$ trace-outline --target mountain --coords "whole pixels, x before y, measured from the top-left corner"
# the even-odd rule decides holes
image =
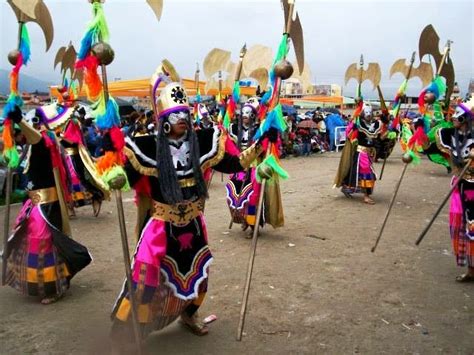
[[[20,92],[33,92],[37,91],[42,92],[49,92],[49,86],[54,84],[50,82],[45,81],[23,74],[20,72],[20,76],[19,87]],[[0,94],[8,95],[10,90],[9,83],[9,71],[0,68]]]

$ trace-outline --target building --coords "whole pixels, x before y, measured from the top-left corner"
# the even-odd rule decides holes
[[[303,89],[299,79],[290,78],[289,79],[282,81],[281,88],[280,92],[281,96],[289,98],[298,98],[303,96]]]

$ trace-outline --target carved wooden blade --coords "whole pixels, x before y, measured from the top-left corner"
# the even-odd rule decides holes
[[[83,69],[75,69],[74,74],[73,72],[72,80],[77,80],[79,84],[79,89],[83,88],[82,87],[84,78],[82,77],[84,76]]]
[[[417,68],[413,67],[411,77],[419,77],[422,82],[423,87],[425,87],[429,85],[433,78],[433,69],[431,64],[425,62],[421,62],[419,66]]]
[[[303,73],[305,60],[304,59],[304,40],[302,27],[298,13],[296,11],[296,15],[294,20],[292,20],[291,29],[289,35],[293,43],[296,58],[300,75]],[[287,0],[282,0],[282,3],[284,11],[284,15],[285,21],[288,19],[290,6]]]
[[[62,61],[62,71],[64,74],[68,70],[69,70],[71,74],[71,76],[74,71],[75,64],[77,56],[77,54],[73,45],[71,43],[67,48],[63,56]]]
[[[213,75],[220,70],[224,70],[230,60],[231,56],[231,52],[223,50],[218,48],[214,48],[207,54],[204,60],[203,65],[203,71],[207,78],[209,78]]]
[[[300,74],[302,74],[304,69],[305,62],[304,51],[304,42],[302,26],[297,12],[296,18],[291,28],[291,32],[290,34],[293,44]]]
[[[12,0],[8,2],[10,3],[11,2],[18,9],[26,15],[31,18],[35,19],[35,10],[36,6],[39,2],[39,0]]]
[[[243,63],[243,72],[250,73],[260,68],[266,68],[264,69],[270,68],[273,62],[273,58],[272,49],[269,47],[257,44],[251,47],[247,52],[244,58]]]
[[[450,97],[454,88],[455,76],[454,67],[452,62],[450,58],[448,56],[447,63],[443,67],[440,74],[442,76],[446,79],[446,83],[447,87],[446,97]]]
[[[419,57],[421,62],[423,57],[427,54],[432,55],[435,60],[437,67],[441,59],[442,55],[439,50],[439,45],[440,39],[433,26],[430,24],[425,27],[422,32],[420,36],[419,43]]]
[[[226,65],[222,70],[232,75],[232,78],[235,78],[235,75],[238,68],[238,66],[237,64],[230,61],[226,64]],[[241,76],[242,78],[245,74],[245,71],[243,70],[242,69]],[[232,82],[233,84],[233,81]]]
[[[402,58],[395,61],[390,70],[390,78],[396,73],[400,73],[404,76],[405,76],[410,66],[406,64],[406,59]]]
[[[436,64],[436,72],[438,72],[438,68],[440,68],[441,62],[443,58],[443,53],[439,49],[439,45],[440,39],[433,26],[430,24],[424,28],[420,36],[419,43],[419,51],[420,61],[426,55],[430,55],[433,57]],[[440,75],[446,79],[447,91],[447,96],[451,95],[454,86],[455,78],[454,67],[452,61],[448,55],[446,62],[443,66]]]
[[[261,88],[266,88],[268,83],[269,77],[267,69],[263,68],[259,68],[257,69],[256,69],[251,72],[245,77],[249,77],[254,79],[257,80]]]
[[[362,81],[363,83],[366,79],[372,82],[373,83],[374,89],[378,86],[379,86],[381,79],[381,72],[380,65],[377,63],[369,63],[368,66],[367,70],[364,70],[362,76]]]
[[[346,86],[350,79],[356,79],[357,82],[359,82],[359,70],[357,66],[357,63],[353,63],[346,69],[345,78],[345,84]]]
[[[218,80],[215,79],[211,77],[211,78],[207,80],[205,87],[205,92],[207,93],[209,90],[214,89],[218,90],[219,86],[218,84]]]
[[[65,52],[66,52],[66,47],[64,46],[62,47],[60,47],[57,52],[54,60],[54,64],[53,68],[55,69],[58,64],[61,63]]]
[[[7,0],[14,12],[19,22],[27,23],[28,22],[34,22],[38,24],[42,30],[45,37],[46,43],[46,51],[48,51],[52,43],[54,36],[54,29],[52,21],[51,16],[48,9],[42,0]],[[32,11],[34,5],[34,13]]]
[[[147,2],[152,9],[158,21],[160,21],[162,13],[163,7],[163,0],[147,0]]]

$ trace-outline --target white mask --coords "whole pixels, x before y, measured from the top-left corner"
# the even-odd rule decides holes
[[[242,110],[242,117],[249,118],[251,118],[253,115],[253,111],[250,107],[246,106],[248,107],[243,107]]]
[[[178,111],[180,112],[176,112],[169,114],[168,119],[169,123],[173,125],[178,123],[180,120],[184,120],[189,121],[189,112],[183,111]]]

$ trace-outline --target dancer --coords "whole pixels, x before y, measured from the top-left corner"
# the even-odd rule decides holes
[[[69,199],[67,187],[66,172],[61,157],[59,147],[54,135],[44,127],[53,126],[61,121],[63,117],[72,114],[71,110],[66,110],[48,118],[45,112],[51,112],[49,107],[42,107],[37,110],[34,119],[35,127],[31,126],[22,119],[22,111],[17,105],[8,115],[9,119],[18,124],[30,145],[25,172],[28,177],[28,198],[17,217],[14,228],[8,242],[6,253],[8,263],[6,280],[7,284],[24,294],[40,297],[42,304],[49,304],[61,298],[69,287],[70,281],[74,275],[90,263],[91,258],[86,248],[72,239],[66,204]]]
[[[250,225],[252,231],[255,224],[255,216],[260,184],[255,179],[255,166],[243,172],[231,175],[229,180],[226,185],[226,193],[227,201],[231,215],[231,222],[241,224],[242,230],[246,230]],[[241,112],[241,119],[236,123],[232,123],[230,127],[229,134],[241,152],[251,145],[253,136],[258,128],[256,121],[257,115],[260,105],[257,97],[251,97],[243,106]],[[263,225],[263,215],[260,223]],[[251,230],[248,237],[252,235]]]
[[[156,107],[158,131],[156,136],[127,137],[125,150],[128,160],[125,167],[129,181],[137,193],[139,215],[143,218],[140,222],[140,236],[133,260],[132,272],[135,295],[138,303],[138,317],[143,336],[154,330],[159,330],[180,317],[184,325],[197,335],[206,335],[209,329],[198,320],[197,311],[204,299],[207,290],[209,266],[213,260],[207,241],[207,231],[202,212],[207,194],[207,189],[203,174],[206,169],[212,168],[225,173],[233,173],[246,169],[262,150],[259,144],[254,144],[239,155],[235,155],[223,131],[218,127],[194,131],[185,89],[177,82],[168,83],[157,98],[156,92],[160,82],[167,79],[164,73],[168,73],[172,81],[180,80],[165,61],[152,79],[152,99]],[[132,341],[129,291],[125,283],[113,310],[112,336],[119,341]]]
[[[474,165],[471,161],[471,166],[464,175],[451,196],[449,222],[452,245],[457,265],[461,267],[467,267],[467,272],[456,277],[456,281],[461,282],[470,282],[474,281]],[[452,115],[454,128],[441,128],[437,131],[436,140],[437,145],[440,151],[446,154],[449,158],[454,174],[451,184],[457,183],[456,177],[463,168],[469,159],[474,156],[474,130],[473,126],[474,112],[474,98],[470,98],[470,100],[457,105],[456,110],[453,116]]]
[[[363,202],[372,205],[376,203],[371,197],[375,185],[376,177],[373,167],[373,160],[375,156],[375,151],[374,144],[376,139],[380,138],[382,134],[381,129],[382,128],[381,121],[373,119],[372,108],[369,104],[364,104],[360,113],[360,116],[356,115],[355,121],[351,122],[346,130],[348,139],[340,161],[338,173],[336,177],[335,186],[341,187],[341,191],[347,198],[352,198],[352,194],[362,192],[364,195]]]

